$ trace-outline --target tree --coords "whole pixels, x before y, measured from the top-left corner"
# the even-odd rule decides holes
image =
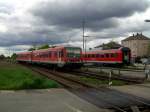
[[[39,49],[37,50],[41,49],[45,49],[49,48],[49,45],[47,44],[43,44],[45,45],[42,45],[36,49]]]
[[[6,59],[5,58],[5,57],[2,53],[0,56],[0,60]]]
[[[12,61],[13,60],[16,60],[17,56],[16,52],[15,54],[14,52],[11,56]]]
[[[41,49],[45,49],[49,48],[49,45],[47,44],[43,44],[45,45],[42,45],[38,47],[34,46],[28,49],[28,51],[32,51]]]
[[[29,48],[28,51],[31,51],[36,50],[36,49],[32,47],[33,48]]]

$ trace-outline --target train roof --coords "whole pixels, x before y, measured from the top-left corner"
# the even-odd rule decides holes
[[[60,49],[67,48],[71,48],[71,47],[75,48],[79,48],[82,49],[80,47],[68,46],[57,46],[55,47],[51,47],[46,49],[34,50],[33,52],[39,51],[40,52],[44,52],[50,50],[54,51]]]
[[[17,53],[18,54],[30,54],[32,51],[33,53],[40,52],[45,52],[51,50],[51,51],[55,51],[59,49],[67,48],[71,48],[71,47],[75,48],[79,48],[82,49],[80,47],[68,46],[56,46],[52,47],[44,49],[36,50],[23,52]]]
[[[30,51],[24,51],[26,52],[15,53],[18,54],[30,54],[32,52]]]
[[[105,50],[99,49],[94,50],[86,51],[86,53],[92,53],[98,52],[105,53],[113,53],[120,52],[122,50],[131,50],[127,47],[121,47],[117,49],[109,49]],[[85,52],[83,52],[84,53],[85,55]]]

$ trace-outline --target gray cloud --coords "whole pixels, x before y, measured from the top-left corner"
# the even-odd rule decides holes
[[[11,13],[10,17],[3,17],[7,20],[2,19],[1,23],[2,21],[8,28],[8,32],[0,32],[0,46],[26,45],[40,44],[47,43],[53,44],[64,43],[68,42],[70,39],[74,41],[78,41],[82,40],[82,29],[81,31],[82,25],[82,21],[84,18],[86,23],[85,25],[88,31],[92,34],[96,35],[95,39],[96,38],[112,38],[120,36],[127,31],[133,31],[130,28],[121,30],[120,23],[118,22],[118,18],[122,18],[121,19],[132,16],[135,12],[144,12],[149,6],[149,2],[146,0],[142,0],[138,3],[137,0],[126,0],[122,1],[118,0],[76,0],[69,0],[65,1],[59,0],[54,1],[40,2],[33,6],[33,7],[26,11],[24,16],[11,16],[13,15],[10,9],[0,7],[0,12],[6,12]],[[103,34],[103,30],[104,31],[110,34]]]
[[[6,4],[0,3],[0,13],[3,13],[10,14],[14,11],[14,7],[8,4]]]
[[[61,0],[57,0],[53,2],[42,2],[36,5],[35,6],[31,11],[35,17],[41,18],[45,24],[54,25],[61,27],[74,28],[80,28],[82,20],[85,19],[87,22],[87,27],[93,30],[94,29],[102,29],[112,27],[118,26],[117,25],[115,18],[121,18],[130,16],[136,12],[142,12],[146,10],[148,6],[148,1],[144,0],[142,0],[139,2],[136,1],[138,0],[126,0],[122,1],[118,0],[91,0],[80,0],[74,1],[70,0],[66,2],[64,1],[62,2]]]

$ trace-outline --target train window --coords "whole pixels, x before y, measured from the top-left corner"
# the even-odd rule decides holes
[[[86,54],[83,56],[86,58],[89,56]]]
[[[90,54],[88,54],[88,58],[90,58]]]
[[[42,54],[39,54],[39,57],[42,58],[43,57]]]
[[[95,56],[95,54],[92,54],[92,58],[96,57]]]
[[[102,54],[101,57],[104,58],[105,58],[105,54]]]
[[[63,49],[61,52],[61,57],[65,56],[64,55]]]
[[[44,58],[45,56],[45,54],[41,54],[41,57]]]
[[[115,57],[115,54],[111,53],[110,55],[112,58]]]
[[[105,58],[109,58],[109,54],[104,55],[107,57]]]
[[[45,58],[47,58],[48,57],[48,53],[45,53]]]
[[[99,58],[100,55],[98,54],[96,54],[96,58]]]
[[[99,54],[99,58],[101,58],[101,54]]]
[[[42,54],[39,54],[39,57],[42,58]]]
[[[84,54],[82,56],[84,59],[86,55]]]
[[[117,53],[113,54],[116,56],[114,57],[118,57],[118,54]]]
[[[39,56],[40,58],[44,58],[48,57],[48,54],[46,53],[43,53],[39,54]]]
[[[47,59],[49,57],[49,53],[47,51],[46,55]]]
[[[83,57],[86,58],[88,57],[88,54],[84,54]]]
[[[82,57],[85,58],[85,54],[83,54]]]
[[[51,57],[51,52],[49,50],[49,57]]]
[[[58,51],[59,58],[62,57],[62,51]]]
[[[57,52],[54,52],[54,56],[57,57]]]

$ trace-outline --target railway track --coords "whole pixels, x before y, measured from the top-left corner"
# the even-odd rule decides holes
[[[45,76],[58,82],[69,89],[69,91],[74,92],[72,93],[77,93],[77,91],[75,92],[74,90],[81,90],[81,88],[84,93],[83,89],[84,90],[89,90],[87,91],[91,90],[93,91],[93,90],[98,88],[93,86],[92,86],[85,83],[81,82],[77,80],[72,79],[61,75],[60,73],[55,71],[55,72],[47,70],[48,69],[40,68],[36,69],[34,68],[30,68],[34,71],[40,73],[40,74]],[[103,99],[98,98],[102,101],[103,101],[103,103],[107,104],[110,108],[116,110],[120,112],[126,112],[126,111],[115,105]],[[89,97],[93,97],[91,98],[95,97],[91,94],[87,94],[89,95],[85,94]]]
[[[137,84],[133,86],[141,87],[148,88],[150,89],[150,85]]]
[[[40,74],[45,76],[60,83],[61,84],[67,89],[78,96],[102,108],[109,108],[115,110],[117,112],[129,112],[125,109],[128,108],[129,108],[130,105],[125,105],[129,107],[122,107],[124,106],[120,105],[120,101],[119,103],[115,102],[117,101],[117,97],[122,97],[120,98],[128,99],[128,102],[132,102],[133,104],[140,105],[144,105],[149,106],[149,104],[148,103],[143,101],[143,100],[137,98],[135,104],[134,99],[136,97],[128,96],[127,96],[123,94],[116,92],[115,91],[108,88],[99,88],[92,85],[90,85],[86,83],[84,83],[78,80],[77,76],[73,77],[69,77],[69,75],[68,73],[64,73],[56,71],[55,72],[45,68],[39,67],[25,66],[28,67],[34,71],[39,73]],[[110,93],[112,94],[109,94]]]
[[[103,79],[109,79],[110,78],[109,75],[101,75],[100,73],[90,72],[85,71],[87,72],[84,71],[81,71],[77,70],[79,71],[71,71],[69,72],[75,75],[79,75],[84,76],[91,78],[90,77],[92,78]],[[112,79],[120,80],[125,81],[129,83],[142,83],[143,81],[143,79],[136,78],[132,79],[134,78],[131,79],[127,77],[123,77],[112,75],[111,78]]]
[[[51,79],[56,81],[62,85],[66,88],[75,89],[86,89],[87,87],[91,87],[89,85],[82,83],[76,80],[74,80],[72,79],[59,74],[58,72],[49,71],[45,69],[41,68],[34,68],[32,67],[31,69],[36,72],[38,72],[38,73],[47,77]]]

